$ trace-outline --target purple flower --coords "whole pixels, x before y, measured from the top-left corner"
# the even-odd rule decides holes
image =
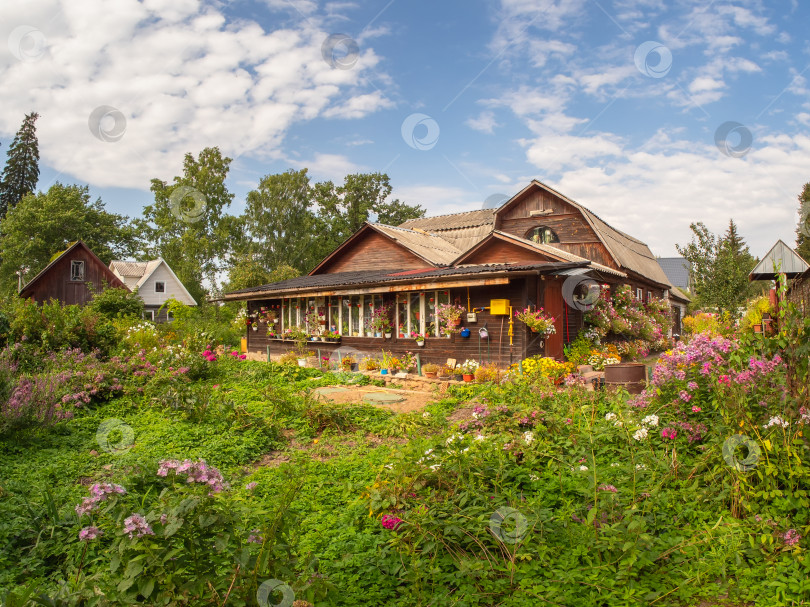
[[[617,493],[617,490],[615,486],[608,484],[600,484],[598,488],[599,491],[604,491],[613,493]]]
[[[89,541],[94,540],[104,534],[100,529],[94,526],[88,526],[81,529],[79,533],[79,537],[80,541]]]
[[[795,529],[790,529],[783,534],[784,543],[788,546],[792,546],[798,543],[801,539],[801,534]]]
[[[124,531],[128,533],[129,537],[133,538],[134,533],[139,538],[145,535],[154,535],[153,531],[143,516],[139,514],[134,514],[124,520]]]
[[[259,529],[253,529],[251,533],[247,538],[247,542],[250,543],[262,544],[264,540],[262,536],[259,533]]]
[[[256,482],[251,482],[246,485],[246,490],[251,491],[256,487],[258,483]]]

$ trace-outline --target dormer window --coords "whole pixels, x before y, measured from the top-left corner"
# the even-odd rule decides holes
[[[558,235],[550,228],[546,226],[539,226],[528,231],[525,237],[527,239],[537,243],[544,244],[559,243],[560,241]]]
[[[70,277],[70,281],[84,281],[85,277],[85,262],[81,260],[71,260]]]

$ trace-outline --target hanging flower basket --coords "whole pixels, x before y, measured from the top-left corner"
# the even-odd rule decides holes
[[[545,335],[554,334],[556,331],[554,323],[555,319],[544,312],[543,308],[532,311],[528,307],[523,310],[515,313],[515,317],[522,322],[533,332]]]

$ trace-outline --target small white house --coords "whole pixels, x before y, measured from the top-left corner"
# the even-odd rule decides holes
[[[164,322],[172,320],[167,314],[166,309],[160,310],[161,306],[169,299],[173,298],[187,305],[196,306],[196,302],[169,266],[162,258],[144,262],[128,261],[111,261],[109,269],[133,291],[137,290],[138,295],[143,299],[145,306],[145,317],[156,322]]]

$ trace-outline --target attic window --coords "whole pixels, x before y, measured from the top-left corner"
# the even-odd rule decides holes
[[[71,260],[70,281],[84,281],[85,277],[85,262],[81,260]]]
[[[560,242],[557,234],[550,228],[546,226],[541,226],[531,229],[526,233],[525,238],[534,242],[543,244],[558,243]]]
[[[156,281],[155,284],[155,292],[158,293],[164,293],[165,291],[165,282],[163,281]]]

